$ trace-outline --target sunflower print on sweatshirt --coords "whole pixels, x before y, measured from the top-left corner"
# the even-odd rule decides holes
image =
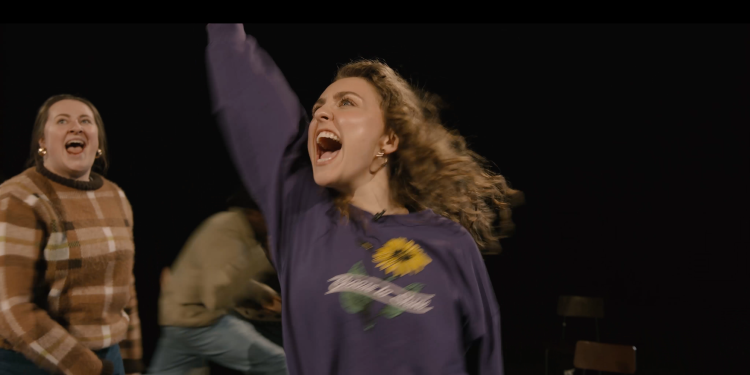
[[[419,293],[425,285],[421,283],[411,283],[403,288],[391,282],[401,277],[408,275],[416,275],[433,261],[415,241],[404,238],[395,238],[388,241],[373,253],[372,262],[389,277],[382,279],[368,275],[364,266],[361,261],[352,266],[348,272],[331,278],[327,294],[339,293],[341,307],[350,314],[358,314],[362,317],[364,329],[368,330],[373,328],[378,317],[383,317],[389,319],[395,318],[405,312],[416,314],[423,314],[433,309],[430,305],[431,299],[434,295]],[[371,314],[371,307],[375,300],[386,305],[376,314]]]

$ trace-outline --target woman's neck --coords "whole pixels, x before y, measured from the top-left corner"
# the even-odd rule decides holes
[[[36,168],[37,172],[49,179],[60,184],[80,190],[97,190],[103,186],[104,180],[98,174],[90,173],[90,181],[81,181],[61,176],[47,169],[42,163],[37,163]]]
[[[55,166],[45,160],[43,166],[49,171],[57,175],[67,179],[85,182],[90,182],[91,180],[90,174],[91,170],[90,167],[88,170],[77,173],[73,171],[66,170]]]
[[[388,176],[384,173],[378,173],[372,180],[354,190],[351,200],[351,204],[364,211],[374,214],[379,213],[385,209],[385,215],[402,214],[407,214],[408,210],[404,206],[393,200],[390,190],[390,185],[388,180]]]

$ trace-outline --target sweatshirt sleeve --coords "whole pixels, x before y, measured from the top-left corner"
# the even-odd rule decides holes
[[[84,346],[66,330],[31,300],[36,276],[35,264],[38,260],[44,240],[44,232],[38,224],[35,212],[29,201],[35,200],[33,194],[25,201],[11,194],[0,194],[0,335],[12,345],[14,350],[22,353],[30,360],[48,371],[69,374],[93,375],[112,374],[113,364],[109,361],[101,361],[94,352]]]
[[[269,244],[271,259],[280,271],[283,267],[283,256],[278,249],[285,246],[279,244],[291,217],[321,198],[320,189],[315,185],[307,150],[307,114],[281,72],[267,53],[261,48],[252,36],[246,35],[242,24],[208,24],[207,66],[213,109],[236,167],[245,186],[259,205],[268,225],[270,238]]]
[[[468,359],[475,363],[468,364],[470,368],[477,369],[477,374],[484,375],[500,375],[504,374],[501,339],[500,318],[499,306],[495,296],[494,290],[479,249],[470,234],[466,232],[459,251],[464,253],[463,261],[460,268],[461,279],[459,283],[459,292],[464,321],[464,337],[467,350],[470,348],[477,354]]]

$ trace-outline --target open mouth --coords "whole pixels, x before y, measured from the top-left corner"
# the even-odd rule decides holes
[[[316,136],[317,154],[318,158],[317,163],[322,164],[333,160],[339,153],[342,147],[341,139],[335,134],[329,131],[322,131]]]
[[[86,146],[86,145],[85,141],[76,139],[77,140],[69,140],[65,145],[66,151],[70,154],[76,155],[81,154],[84,150]]]

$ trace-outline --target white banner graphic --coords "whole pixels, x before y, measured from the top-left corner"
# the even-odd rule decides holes
[[[406,312],[417,314],[423,314],[433,309],[429,305],[434,294],[426,294],[410,291],[389,282],[374,277],[363,275],[359,275],[347,273],[335,276],[327,281],[332,282],[329,286],[327,294],[345,292],[351,292],[366,296],[377,301],[403,310]]]

